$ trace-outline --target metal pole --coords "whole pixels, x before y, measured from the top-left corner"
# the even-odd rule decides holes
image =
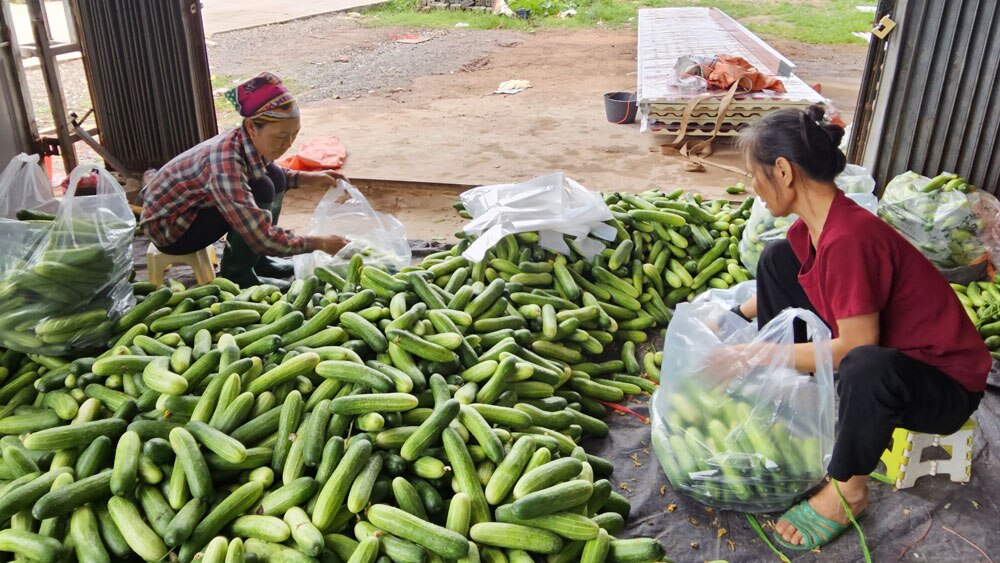
[[[78,163],[67,119],[66,106],[56,58],[52,51],[52,46],[49,34],[44,7],[41,0],[26,0],[31,20],[39,60],[46,86],[48,97],[66,173],[68,174]]]
[[[1,95],[6,101],[14,127],[12,133],[17,150],[30,153],[40,150],[38,129],[29,92],[18,41],[8,0],[0,0],[0,74],[4,79],[4,83],[9,85]]]

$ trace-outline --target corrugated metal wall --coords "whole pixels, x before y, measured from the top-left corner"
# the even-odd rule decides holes
[[[130,170],[141,171],[160,166],[181,152],[216,133],[217,129],[199,1],[195,0],[74,0],[77,21],[102,144]]]
[[[995,194],[1000,190],[1000,25],[1000,2],[975,0],[897,0],[894,6],[883,0],[878,9],[891,15],[898,25],[887,37],[884,45],[879,41],[870,51],[866,80],[878,85],[873,88],[862,88],[858,105],[857,134],[850,156],[872,170],[880,188],[895,175],[911,169],[929,177],[946,170],[965,177],[978,187]],[[882,56],[871,57],[884,47]]]

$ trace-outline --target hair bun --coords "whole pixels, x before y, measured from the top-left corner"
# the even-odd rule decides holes
[[[836,153],[831,162],[832,167],[830,172],[833,177],[839,176],[845,169],[847,164],[847,159],[845,154],[838,149],[834,152]],[[843,137],[843,129],[838,127],[841,132],[840,136]]]
[[[822,123],[825,115],[825,109],[823,105],[817,104],[813,104],[806,108],[805,112],[810,119],[818,124]]]
[[[825,123],[821,123],[820,126],[823,131],[829,136],[834,146],[838,148],[845,134],[845,129],[838,125]]]

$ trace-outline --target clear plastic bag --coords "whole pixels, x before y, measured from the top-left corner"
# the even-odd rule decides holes
[[[771,215],[766,206],[760,198],[756,198],[751,208],[751,214],[745,226],[739,245],[740,260],[751,274],[756,275],[757,265],[761,253],[768,242],[784,238],[790,226],[797,220],[798,216],[793,214],[786,217],[775,217]]]
[[[814,313],[798,309],[787,309],[757,333],[755,325],[730,312],[723,303],[713,301],[679,305],[668,329],[664,345],[661,385],[651,399],[653,450],[675,490],[712,507],[749,512],[783,511],[824,478],[833,446],[835,417],[835,392],[829,330]],[[807,324],[816,356],[817,368],[814,375],[802,375],[793,368],[794,320],[800,319]],[[760,367],[735,369],[725,384],[719,372],[741,364],[726,362],[728,348],[743,344]]]
[[[737,305],[745,302],[752,297],[756,296],[757,292],[757,287],[755,279],[734,285],[727,289],[719,289],[713,288],[700,294],[694,299],[693,303],[716,303],[730,310]]]
[[[993,195],[977,190],[968,193],[958,190],[936,189],[926,193],[923,189],[931,179],[910,171],[893,178],[887,185],[883,193],[878,215],[891,225],[914,245],[933,263],[940,269],[952,269],[966,266],[987,254],[989,250],[996,247],[995,229],[1000,203]]]
[[[461,196],[461,202],[473,218],[464,228],[465,233],[478,237],[462,255],[474,264],[482,261],[487,251],[508,235],[523,232],[538,232],[540,246],[550,251],[568,255],[571,250],[563,238],[569,236],[588,260],[605,249],[608,241],[613,241],[617,235],[616,229],[604,222],[613,219],[613,215],[600,194],[588,190],[578,183],[558,172],[535,178],[520,184],[506,184],[483,186],[464,192]]]
[[[25,352],[61,355],[76,349],[105,346],[112,333],[115,320],[136,304],[129,279],[133,269],[132,245],[135,229],[135,220],[122,187],[106,170],[95,166],[80,166],[71,173],[69,185],[55,218],[32,243],[20,267],[7,267],[0,272],[0,346]],[[97,173],[96,195],[75,196],[79,180],[92,173]]]
[[[362,253],[366,265],[380,266],[392,273],[410,265],[412,254],[406,234],[405,226],[393,216],[375,211],[362,193],[345,181],[339,180],[336,188],[329,189],[318,205],[305,232],[311,236],[323,236],[338,235],[349,239],[350,243],[334,255],[321,251],[302,254],[293,257],[296,278],[303,279],[311,275],[317,267],[325,266],[343,275],[352,256]]]
[[[834,179],[836,184],[843,192],[849,194],[873,194],[876,186],[875,180],[864,167],[853,164],[847,164],[844,171]]]
[[[787,217],[777,218],[771,214],[761,200],[757,197],[751,209],[751,215],[745,227],[739,246],[741,262],[755,276],[760,254],[768,242],[784,238],[789,228],[799,216],[792,214]],[[878,214],[879,200],[873,194],[876,184],[874,178],[861,166],[849,164],[835,180],[836,185],[851,199],[874,214]]]
[[[54,213],[58,208],[58,202],[54,198],[50,184],[42,168],[38,165],[39,155],[27,155],[23,153],[13,158],[0,176],[0,218],[15,219],[17,211],[24,210],[33,210]]]
[[[45,174],[38,165],[39,159],[37,155],[27,155],[22,153],[11,160],[0,176],[0,272],[23,267],[24,261],[31,249],[46,230],[47,224],[16,220],[17,211],[30,210],[54,213],[58,208],[58,201],[53,198],[51,187]]]

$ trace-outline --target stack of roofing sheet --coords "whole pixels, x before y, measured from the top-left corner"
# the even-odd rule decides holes
[[[718,136],[733,135],[768,111],[789,107],[803,108],[824,100],[819,94],[792,73],[794,65],[748,30],[720,10],[713,8],[661,8],[639,10],[638,57],[638,101],[644,130],[662,134],[678,134],[684,119],[685,111],[692,105],[686,127],[686,135],[704,136],[712,135],[718,125]],[[770,91],[735,94],[719,123],[719,110],[727,91],[702,91],[685,88],[679,80],[674,68],[679,58],[688,55],[712,57],[720,54],[739,55],[762,72],[779,76],[788,92],[782,93]]]

